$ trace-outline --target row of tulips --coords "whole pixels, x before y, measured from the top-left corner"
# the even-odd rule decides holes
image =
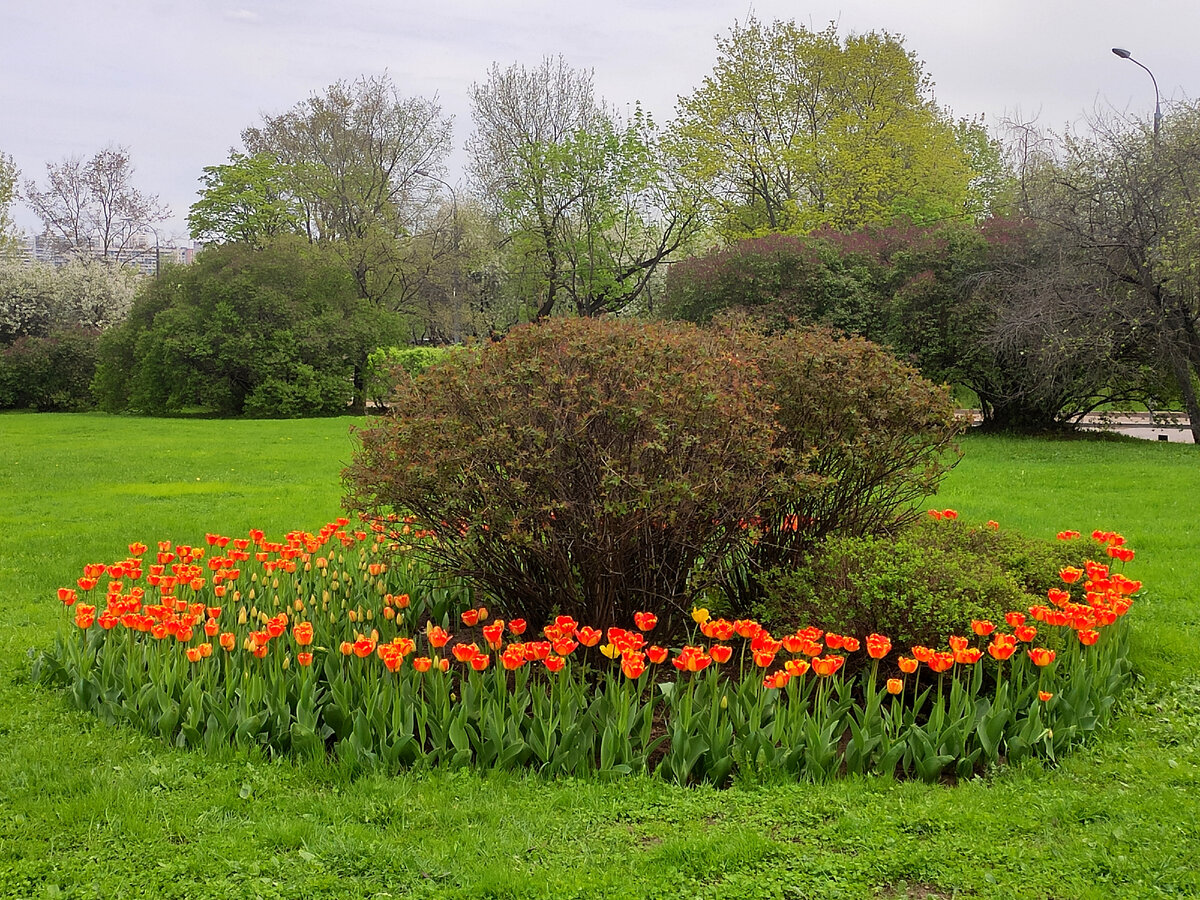
[[[777,637],[755,621],[722,619],[696,608],[688,642],[675,648],[653,640],[659,617],[640,611],[629,626],[598,627],[561,616],[535,631],[523,620],[494,618],[460,585],[429,586],[407,549],[430,537],[399,521],[352,524],[341,518],[314,534],[298,531],[272,542],[259,530],[237,540],[210,534],[202,546],[133,544],[122,561],[87,566],[75,585],[58,591],[72,623],[35,665],[38,678],[67,685],[73,702],[111,722],[128,722],[177,745],[218,751],[229,746],[262,746],[275,753],[323,756],[331,751],[353,765],[395,769],[414,766],[532,768],[548,775],[618,776],[651,771],[676,782],[829,778],[841,772],[899,774],[933,780],[1032,755],[1052,759],[1103,725],[1129,672],[1124,617],[1140,584],[1098,562],[1065,569],[1045,604],[1007,614],[1003,623],[972,622],[970,635],[950,635],[947,647],[895,650],[886,635],[850,636],[808,627]],[[1096,533],[1118,562],[1131,555],[1118,534]]]

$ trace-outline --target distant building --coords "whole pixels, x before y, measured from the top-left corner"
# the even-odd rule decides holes
[[[165,264],[191,265],[194,261],[198,249],[193,245],[177,245],[173,242],[166,244],[148,244],[144,239],[135,245],[127,246],[118,251],[110,250],[106,257],[111,261],[133,267],[148,275],[154,275]],[[46,234],[27,238],[19,252],[27,261],[60,267],[77,256],[76,252],[62,249],[61,242]],[[105,258],[97,248],[91,253],[96,259]]]

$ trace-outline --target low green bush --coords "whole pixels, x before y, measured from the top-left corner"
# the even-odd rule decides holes
[[[968,635],[973,618],[1001,622],[1005,612],[1046,603],[1049,588],[1063,586],[1058,573],[1064,566],[1077,565],[1081,556],[1104,560],[1104,548],[1093,542],[1062,542],[1033,539],[1018,534],[946,521],[923,521],[894,535],[852,537],[832,536],[810,551],[800,565],[790,569],[775,568],[764,576],[766,595],[759,613],[775,629],[785,625],[815,623],[828,630],[862,635],[874,632],[889,635],[898,646],[942,646],[950,634]]]

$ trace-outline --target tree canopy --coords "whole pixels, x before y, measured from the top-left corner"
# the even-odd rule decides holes
[[[721,230],[730,237],[776,231],[804,233],[824,224],[843,231],[905,218],[921,224],[973,212],[972,187],[982,173],[973,169],[973,158],[984,161],[978,144],[987,142],[978,123],[956,123],[934,103],[932,83],[919,59],[904,47],[901,37],[880,31],[840,37],[835,24],[816,32],[788,20],[765,25],[753,16],[718,40],[718,59],[712,74],[691,95],[680,98],[673,137],[675,151],[694,177],[705,184]]]
[[[658,265],[694,235],[700,224],[699,207],[662,150],[654,122],[638,108],[622,121],[595,98],[591,72],[574,70],[561,58],[545,58],[538,68],[493,66],[485,83],[472,85],[471,94],[475,130],[468,144],[473,183],[508,232],[512,279],[532,318],[550,316],[564,298],[579,316],[624,311],[644,293]]]

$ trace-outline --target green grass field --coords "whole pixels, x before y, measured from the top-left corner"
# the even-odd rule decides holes
[[[1128,571],[1148,585],[1133,613],[1140,685],[1125,698],[1115,728],[1053,770],[1030,764],[949,788],[871,778],[777,788],[681,789],[643,778],[607,784],[435,772],[351,779],[332,765],[181,752],[136,732],[108,727],[70,708],[61,695],[29,683],[28,649],[48,645],[63,614],[54,588],[72,582],[84,563],[122,556],[129,540],[198,542],[209,529],[235,534],[257,526],[276,536],[293,528],[315,529],[339,512],[339,471],[354,449],[346,419],[288,422],[139,420],[98,416],[0,415],[2,540],[0,544],[0,897],[311,898],[335,897],[990,898],[1119,898],[1200,896],[1200,604],[1193,591],[1200,524],[1200,466],[1193,446],[1104,440],[1050,441],[973,437],[935,504],[956,507],[964,517],[1046,537],[1064,528],[1121,530],[1139,554]]]

